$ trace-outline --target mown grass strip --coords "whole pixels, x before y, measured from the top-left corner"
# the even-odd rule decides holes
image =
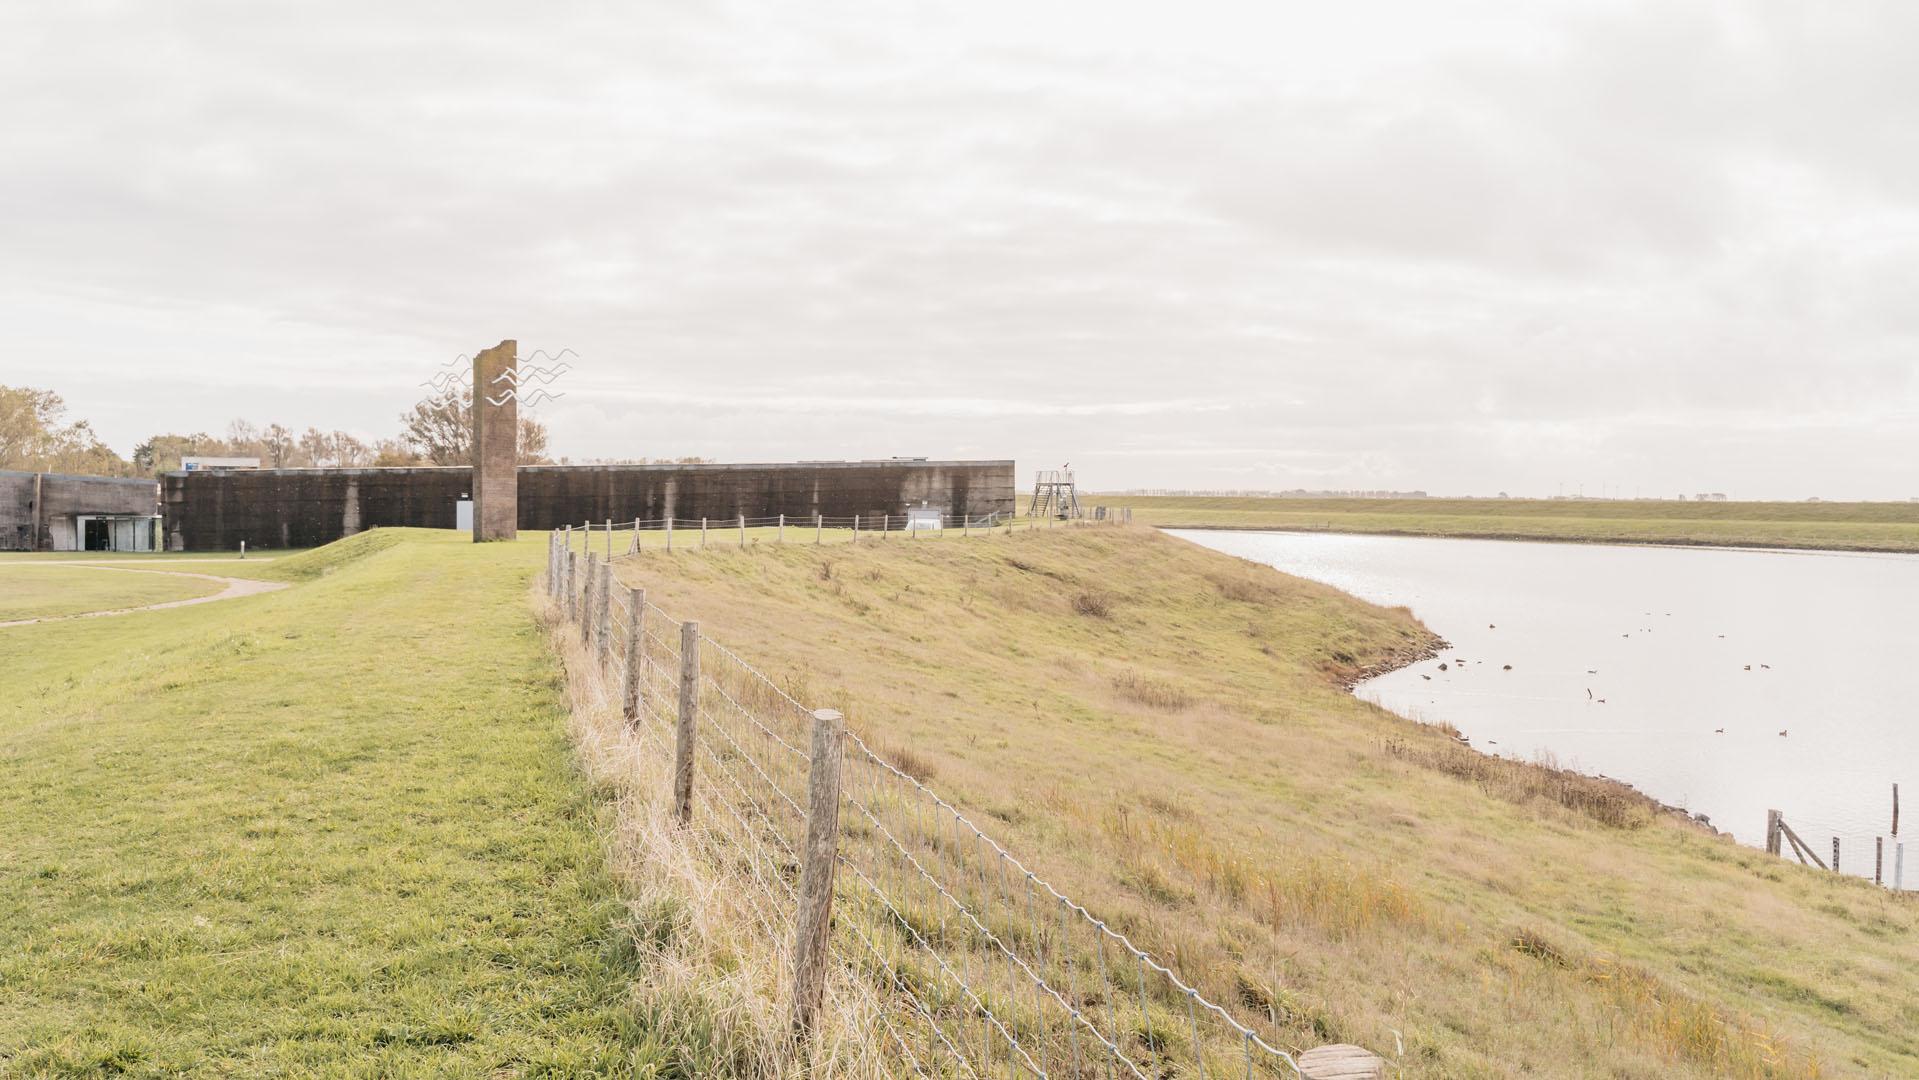
[[[21,628],[0,637],[0,1074],[11,1076],[183,1075],[630,1076],[648,1033],[628,998],[635,959],[598,831],[599,810],[571,762],[556,665],[526,613],[526,582],[541,560],[538,542],[477,547],[444,534],[396,533],[279,569],[300,587],[229,603]]]

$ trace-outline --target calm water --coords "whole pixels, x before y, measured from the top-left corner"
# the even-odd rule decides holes
[[[1839,835],[1843,869],[1871,874],[1873,837],[1889,833],[1892,783],[1902,783],[1908,889],[1919,875],[1919,707],[1909,689],[1919,638],[1919,556],[1527,543],[1321,534],[1186,532],[1184,539],[1330,584],[1375,603],[1406,606],[1452,644],[1443,656],[1362,684],[1359,694],[1411,719],[1452,722],[1482,750],[1529,758],[1545,751],[1567,766],[1624,780],[1662,801],[1701,813],[1748,844],[1763,844],[1767,808],[1775,808],[1823,858]],[[1892,876],[1893,850],[1888,839],[1885,875]]]

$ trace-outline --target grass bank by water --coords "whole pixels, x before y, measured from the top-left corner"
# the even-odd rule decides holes
[[[1919,551],[1919,503],[1703,503],[1578,500],[1349,499],[1090,495],[1083,497],[1088,504],[1133,508],[1135,522],[1163,527],[1310,530],[1500,539],[1733,546],[1905,552]]]
[[[647,1014],[630,999],[634,955],[599,833],[599,807],[573,765],[557,664],[526,610],[526,584],[543,559],[543,536],[513,545],[474,546],[449,533],[381,532],[305,555],[243,564],[249,573],[300,583],[284,592],[209,605],[0,631],[0,1076],[626,1076],[646,1071]]]
[[[1714,836],[1607,782],[1487,757],[1353,698],[1342,687],[1355,672],[1421,651],[1432,639],[1408,616],[1139,528],[1029,531],[956,543],[770,547],[640,556],[622,569],[653,601],[755,660],[809,705],[837,707],[907,769],[979,816],[1047,876],[1195,979],[1212,998],[1265,1014],[1292,1047],[1354,1041],[1396,1057],[1408,1077],[1706,1077],[1910,1076],[1919,1072],[1919,906],[1866,884],[1803,870]]]

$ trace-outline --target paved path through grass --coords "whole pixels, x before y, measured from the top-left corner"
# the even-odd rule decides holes
[[[45,567],[53,570],[52,595],[43,597],[36,603],[17,604],[11,599],[0,603],[0,617],[21,610],[49,612],[33,617],[0,621],[0,629],[78,618],[95,618],[189,606],[285,589],[285,583],[215,576],[205,574],[89,564],[56,563],[52,564],[26,564],[28,574]],[[213,583],[219,589],[158,602],[88,611],[91,605],[121,603],[134,596],[143,599],[152,594],[144,589],[102,591],[97,582],[86,581],[83,588],[71,588],[72,570],[153,575],[189,583]],[[22,570],[18,563],[8,567],[17,586]],[[48,592],[46,581],[32,581],[38,592]]]
[[[643,1031],[627,996],[634,959],[598,833],[596,805],[571,767],[557,669],[527,611],[527,583],[544,550],[536,543],[479,546],[421,533],[283,560],[275,570],[298,587],[224,603],[18,628],[0,636],[0,1074],[8,1077],[181,1076],[503,1077],[628,1075]]]

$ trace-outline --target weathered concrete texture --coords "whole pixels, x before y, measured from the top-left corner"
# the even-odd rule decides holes
[[[897,518],[922,505],[975,517],[1014,512],[1015,504],[1013,461],[888,461],[742,465],[556,466],[518,469],[518,529],[544,530],[587,521],[675,518],[690,524],[704,517],[717,522],[784,515],[801,522],[818,513],[831,517]],[[471,468],[452,467],[423,469],[275,470],[225,473],[169,473],[163,479],[170,550],[233,550],[244,539],[253,547],[314,547],[362,529],[389,526],[456,528],[457,501],[471,495]]]
[[[79,541],[75,531],[75,519],[82,516],[153,515],[159,512],[159,485],[154,480],[0,471],[0,550],[75,550]]]
[[[518,490],[517,343],[508,339],[493,348],[482,351],[474,360],[473,425],[473,537],[476,542],[515,539],[518,525]]]
[[[320,469],[169,473],[162,478],[168,551],[235,550],[243,540],[253,548],[317,547],[368,528],[397,525],[453,529],[458,501],[470,496],[470,467],[333,470]]]

